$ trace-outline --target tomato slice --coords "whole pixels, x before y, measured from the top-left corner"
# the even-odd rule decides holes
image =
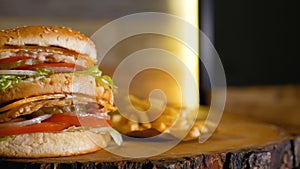
[[[45,132],[54,132],[62,130],[67,128],[71,126],[84,126],[96,128],[107,127],[111,126],[111,122],[107,119],[93,116],[86,115],[88,116],[77,116],[62,114],[55,114],[41,123],[34,124],[26,126],[19,127],[1,128],[0,129],[0,137],[2,136],[6,136],[22,134],[28,133]]]
[[[0,59],[0,64],[6,64],[14,62],[21,60],[24,60],[32,58],[28,56],[15,56],[17,57],[12,57]]]
[[[51,69],[55,72],[73,72],[75,69],[75,64],[71,63],[41,63],[43,64],[39,64],[23,66],[15,68],[15,69],[20,70],[36,70],[38,68],[44,68]],[[76,67],[77,69],[77,66]]]
[[[112,126],[109,120],[101,117],[91,116],[93,115],[78,116],[62,114],[54,114],[49,118],[45,120],[45,122],[62,123],[69,126],[75,125],[73,126],[84,126],[96,128]]]
[[[25,59],[23,60],[19,60],[15,62],[12,62],[4,64],[0,64],[0,69],[3,70],[7,70],[14,69],[20,67],[33,65],[42,63],[43,62],[33,59]]]
[[[0,69],[8,69],[27,70],[35,70],[38,68],[45,68],[53,70],[55,72],[74,72],[75,68],[77,70],[82,70],[85,68],[82,66],[76,65],[73,63],[41,63],[40,61],[36,61],[30,57],[28,56],[15,56],[17,57],[12,57],[8,58],[0,59]],[[33,63],[29,64],[27,63],[27,61],[31,61]]]
[[[53,132],[62,130],[68,127],[70,127],[63,123],[62,123],[44,122],[43,123],[39,123],[31,125],[19,127],[1,128],[0,131],[0,136],[6,136],[22,134],[28,133],[43,132]]]

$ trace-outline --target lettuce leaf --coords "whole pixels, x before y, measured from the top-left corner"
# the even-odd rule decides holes
[[[98,86],[102,86],[107,89],[111,88],[115,93],[117,89],[117,88],[114,84],[110,76],[104,75],[102,77],[102,71],[99,70],[98,66],[95,65],[95,66],[90,67],[82,71],[77,71],[74,73],[87,74],[85,75],[90,75],[94,77]]]
[[[4,92],[9,86],[14,85],[19,83],[24,79],[28,78],[28,76],[24,75],[0,75],[0,90]]]
[[[19,83],[23,80],[32,77],[36,77],[45,76],[49,75],[53,73],[53,71],[48,69],[42,68],[37,68],[36,70],[37,74],[29,76],[30,75],[13,75],[1,74],[0,77],[0,89],[3,93],[9,87],[13,85],[15,85]]]
[[[117,145],[122,145],[123,141],[123,139],[120,133],[111,127],[94,128],[82,126],[75,127],[77,126],[72,126],[68,128],[61,131],[62,132],[69,132],[82,131],[87,130],[95,133],[108,132],[111,136],[114,141]]]
[[[3,142],[7,141],[14,136],[3,136],[1,137],[0,138],[0,143]]]
[[[9,75],[1,74],[0,77],[0,91],[5,92],[5,90],[9,87],[13,85],[15,85],[28,78],[34,77],[47,76],[54,73],[51,69],[41,68],[37,68],[35,71],[38,73],[36,74],[31,76],[27,75]],[[117,88],[110,77],[106,75],[102,76],[102,73],[97,66],[93,66],[88,68],[84,69],[86,70],[78,71],[74,72],[76,73],[90,75],[94,77],[98,86],[100,86],[100,85],[107,89],[110,88],[115,92],[116,92]]]
[[[100,128],[92,128],[91,131],[98,132],[109,132],[109,133],[113,139],[116,144],[120,146],[121,144],[122,146],[123,140],[123,139],[120,133],[113,128],[111,127],[104,127]]]
[[[54,73],[53,70],[44,68],[38,68],[36,69],[37,75],[36,73],[35,77],[46,76],[47,76]]]

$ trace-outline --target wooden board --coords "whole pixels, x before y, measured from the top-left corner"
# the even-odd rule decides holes
[[[260,121],[269,123],[274,124],[283,128],[287,130],[291,133],[296,135],[300,134],[300,85],[283,85],[281,86],[262,86],[240,87],[231,87],[227,89],[227,99],[225,109],[225,111],[245,115],[253,118],[257,121]]]
[[[255,167],[274,168],[279,168],[283,166],[290,168],[297,166],[297,160],[295,155],[296,147],[300,141],[288,135],[282,130],[272,125],[257,122],[235,114],[225,113],[220,125],[212,137],[204,143],[200,144],[196,141],[183,142],[168,151],[153,157],[141,158],[133,159],[116,155],[103,150],[95,153],[85,155],[70,157],[53,158],[31,159],[10,159],[2,158],[0,161],[1,168],[60,168],[137,168],[251,168]],[[114,147],[117,148],[126,148],[127,145],[134,144],[139,144],[135,142],[126,141],[123,147]]]

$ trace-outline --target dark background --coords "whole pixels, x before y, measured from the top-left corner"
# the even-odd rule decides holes
[[[227,79],[227,84],[230,86],[269,85],[300,84],[300,65],[298,31],[300,30],[297,24],[300,20],[296,3],[296,1],[272,0],[247,0],[214,0],[214,14],[215,24],[214,26],[215,32],[214,36],[215,46],[222,60]]]

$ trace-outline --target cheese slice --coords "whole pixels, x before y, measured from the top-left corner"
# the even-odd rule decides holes
[[[54,94],[50,95],[43,95],[31,97],[22,99],[23,100],[19,100],[5,106],[0,108],[0,112],[3,112],[19,106],[23,104],[25,104],[31,102],[42,100],[53,99],[57,99],[67,97],[67,95],[65,94]]]

